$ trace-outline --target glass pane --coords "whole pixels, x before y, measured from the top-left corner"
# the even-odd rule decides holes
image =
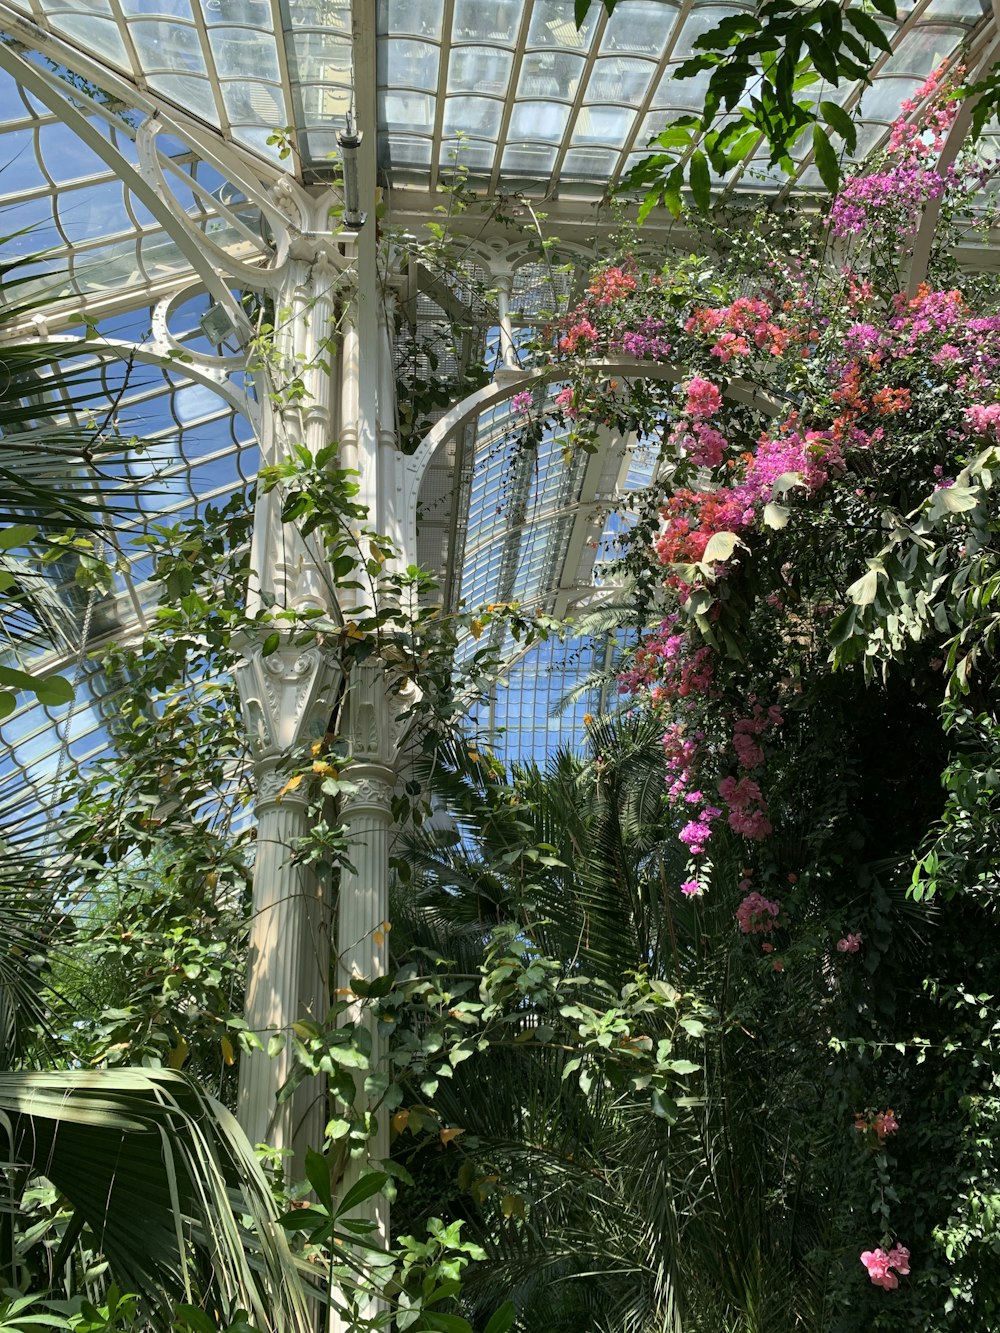
[[[499,131],[504,106],[500,101],[486,98],[466,97],[448,98],[446,103],[444,121],[444,133],[449,134],[456,134],[463,131],[471,135],[495,138]]]
[[[571,109],[565,105],[540,102],[524,102],[516,105],[511,119],[509,135],[511,140],[535,139],[551,141],[558,141],[565,129]]]
[[[471,46],[455,48],[451,53],[448,70],[448,92],[478,92],[505,95],[508,88],[513,55],[501,49]]]
[[[453,23],[453,41],[485,41],[513,44],[517,35],[524,6],[521,0],[456,0]],[[422,6],[414,6],[406,0],[397,0],[401,5],[412,10]]]

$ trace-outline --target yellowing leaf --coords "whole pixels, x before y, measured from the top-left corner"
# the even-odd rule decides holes
[[[324,776],[337,776],[339,771],[335,766],[325,761],[318,760],[313,762],[312,767],[312,772]]]
[[[504,1217],[509,1220],[513,1217],[523,1218],[525,1215],[525,1203],[523,1197],[516,1195],[507,1194],[502,1197],[501,1202],[501,1206]]]
[[[284,795],[297,789],[303,781],[304,775],[300,773],[292,776],[286,783],[278,794],[276,800],[280,801]]]
[[[473,637],[477,640],[480,638],[483,630],[483,620],[476,618],[471,621],[470,627],[470,631]]]
[[[377,947],[381,948],[385,941],[385,936],[383,931],[377,928],[373,933],[373,940]]]
[[[228,1066],[232,1066],[235,1061],[235,1055],[233,1045],[227,1036],[223,1036],[220,1042],[224,1063]]]
[[[167,1057],[169,1069],[180,1070],[188,1057],[189,1051],[189,1045],[186,1039],[180,1035],[176,1045],[169,1050]]]
[[[400,1133],[404,1132],[408,1124],[410,1117],[410,1111],[404,1108],[399,1110],[393,1115],[391,1123],[393,1129],[396,1133]]]
[[[444,1128],[440,1130],[439,1135],[442,1144],[446,1146],[450,1142],[464,1133],[464,1128]]]

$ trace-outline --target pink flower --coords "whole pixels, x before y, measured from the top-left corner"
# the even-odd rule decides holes
[[[838,940],[836,947],[838,952],[845,953],[856,953],[859,949],[863,939],[861,931],[854,933],[848,933],[845,937]]]
[[[979,434],[984,434],[990,429],[996,427],[1000,416],[1000,404],[996,403],[987,406],[983,405],[974,405],[964,410],[964,415],[967,428]]]
[[[686,415],[701,418],[711,417],[719,411],[722,401],[721,390],[715,385],[702,377],[694,376],[687,386],[687,399],[683,410]]]
[[[862,1252],[860,1260],[867,1270],[873,1284],[887,1290],[895,1290],[898,1286],[897,1273],[904,1276],[909,1274],[909,1250],[904,1246],[896,1245],[887,1253],[881,1248],[871,1251]]]
[[[910,1253],[908,1248],[897,1244],[889,1251],[888,1258],[889,1265],[895,1268],[900,1275],[908,1275],[910,1271],[909,1266],[909,1261]]]
[[[525,413],[529,412],[532,406],[533,396],[530,390],[524,390],[515,394],[512,399],[512,407],[515,413]]]
[[[873,1284],[887,1290],[898,1288],[898,1279],[890,1270],[890,1263],[889,1256],[883,1249],[879,1248],[874,1251],[864,1251],[860,1256],[860,1260],[867,1270]]]
[[[872,1127],[880,1142],[883,1143],[887,1135],[895,1132],[899,1129],[899,1125],[892,1109],[888,1109],[885,1113],[881,1112],[876,1114],[872,1123]]]
[[[688,897],[699,897],[703,895],[704,891],[703,886],[696,880],[690,880],[681,884],[680,889],[681,893]]]
[[[756,933],[770,933],[775,928],[776,920],[781,910],[780,902],[766,899],[757,891],[748,894],[737,908],[736,915],[741,932],[745,934]]]

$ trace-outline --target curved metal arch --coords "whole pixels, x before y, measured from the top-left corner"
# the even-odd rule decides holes
[[[51,344],[58,344],[68,356],[89,356],[102,360],[135,360],[165,371],[169,369],[194,383],[213,391],[232,409],[246,418],[257,434],[259,426],[257,404],[244,392],[230,382],[225,372],[215,367],[199,367],[195,362],[181,362],[168,356],[160,349],[111,338],[87,341],[74,335],[51,335],[46,341]]]
[[[89,121],[88,117],[71,105],[40,70],[7,46],[0,45],[0,66],[48,107],[98,156],[105,161],[125,187],[139,198],[171,238],[217,302],[237,320],[244,318],[238,304],[188,227],[179,225],[176,215],[144,178]]]
[[[565,363],[554,362],[546,366],[523,371],[505,369],[492,381],[463,399],[443,415],[412,454],[400,457],[396,486],[405,551],[408,559],[414,558],[416,550],[416,518],[420,484],[437,450],[454,434],[484,412],[509,400],[517,393],[565,376],[568,368]],[[666,362],[644,362],[627,356],[589,360],[582,365],[586,369],[630,379],[648,378],[680,384],[687,372],[681,366]],[[729,381],[723,391],[725,396],[775,416],[783,409],[780,400],[744,379],[736,378]]]

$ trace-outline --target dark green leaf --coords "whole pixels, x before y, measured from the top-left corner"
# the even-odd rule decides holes
[[[689,183],[696,205],[703,214],[709,213],[711,203],[710,182],[708,163],[704,153],[697,149],[691,156],[689,168]]]
[[[369,1198],[378,1193],[384,1188],[389,1178],[385,1172],[370,1172],[365,1175],[348,1190],[340,1201],[335,1215],[339,1218]]]
[[[846,15],[847,19],[869,45],[874,46],[888,53],[892,49],[888,38],[876,20],[860,9],[852,8],[847,10]]]
[[[831,195],[835,194],[839,186],[840,174],[837,157],[826,132],[821,126],[815,125],[813,131],[813,149],[816,163],[821,179]]]
[[[511,1301],[506,1301],[492,1316],[484,1329],[484,1333],[507,1333],[512,1327],[517,1315],[516,1308]]]
[[[857,139],[857,128],[854,122],[845,110],[834,102],[825,100],[820,103],[820,111],[825,121],[844,141],[848,151],[853,153],[856,149]]]
[[[307,1177],[320,1203],[324,1205],[328,1212],[332,1212],[333,1208],[332,1190],[330,1176],[330,1165],[328,1159],[321,1154],[311,1149],[307,1149],[305,1167]]]

